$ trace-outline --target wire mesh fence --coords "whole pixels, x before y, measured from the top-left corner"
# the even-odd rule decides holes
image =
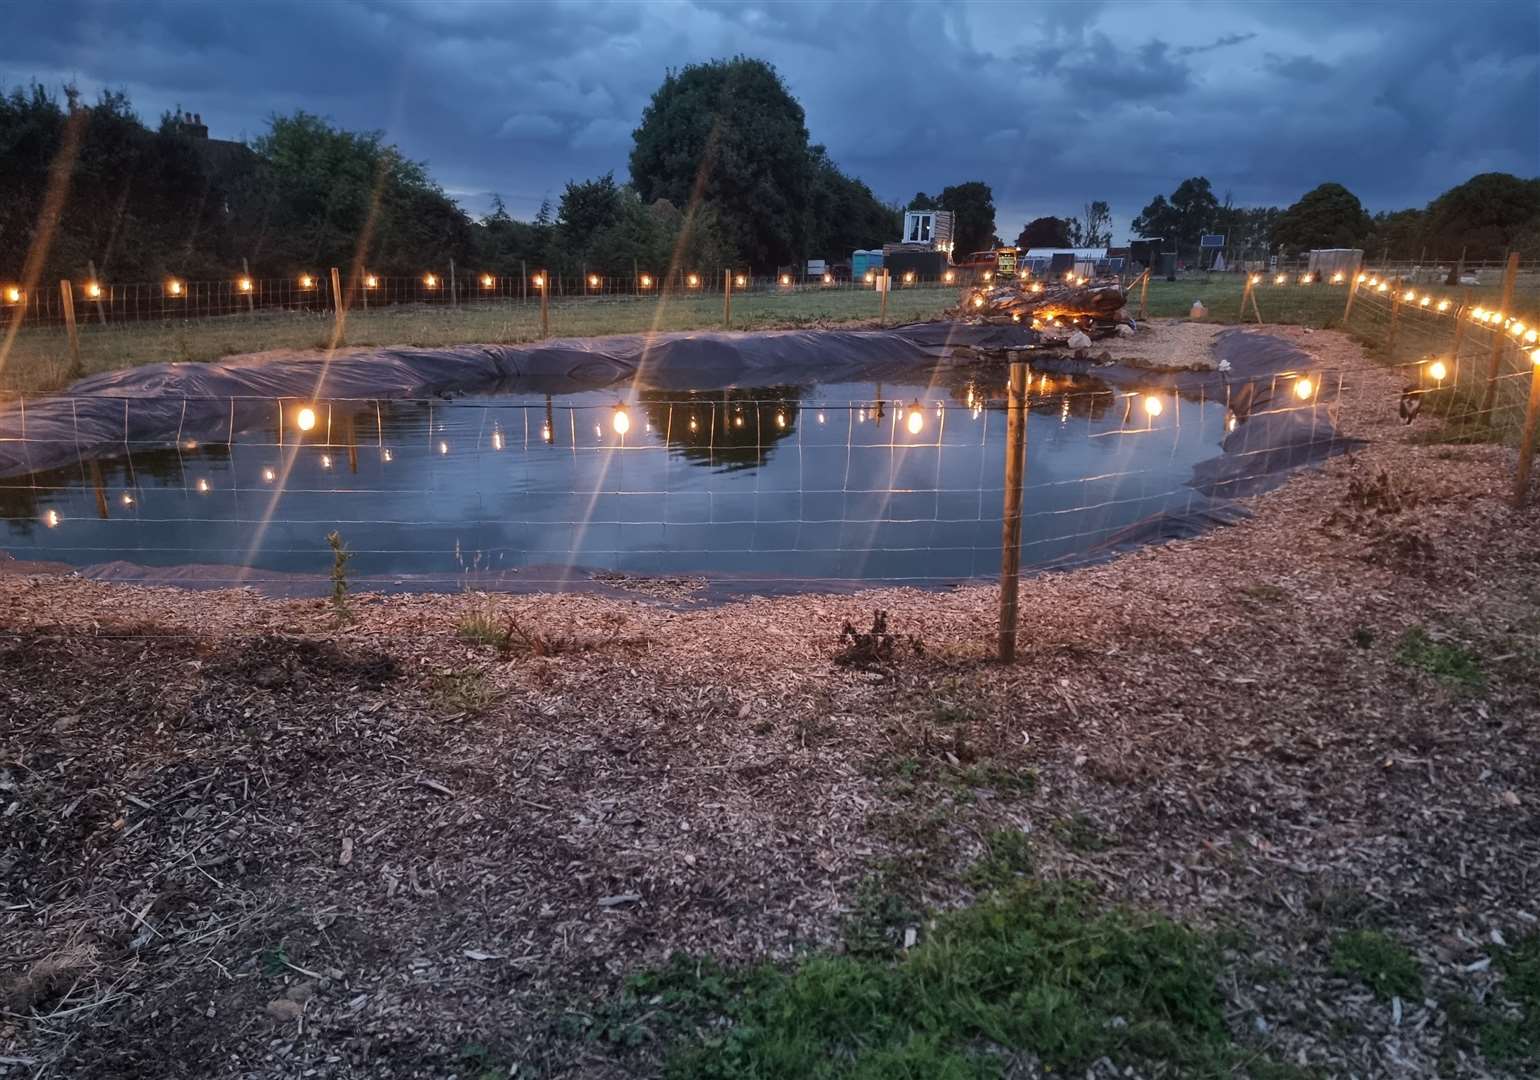
[[[1000,571],[1006,453],[1004,388],[972,381],[898,386],[599,392],[562,397],[303,402],[286,400],[199,402],[195,412],[229,415],[222,431],[177,427],[152,440],[131,437],[105,455],[77,446],[72,464],[0,481],[8,548],[15,556],[90,565],[122,561],[151,566],[206,565],[212,581],[257,581],[289,573],[323,573],[329,562],[326,534],[337,528],[355,552],[354,567],[363,578],[477,584],[500,580],[548,586],[588,572],[683,575],[807,586],[852,581],[923,584],[991,577]],[[1076,377],[1034,373],[1029,389],[1022,549],[1025,566],[1089,558],[1153,535],[1186,535],[1213,518],[1227,499],[1280,472],[1277,445],[1246,442],[1245,425],[1286,417],[1299,425],[1285,456],[1303,460],[1341,447],[1333,422],[1345,385],[1339,372],[1281,375],[1243,405],[1212,389],[1131,391]],[[30,450],[57,459],[33,426]],[[1227,468],[1205,473],[1202,463],[1224,456]]]

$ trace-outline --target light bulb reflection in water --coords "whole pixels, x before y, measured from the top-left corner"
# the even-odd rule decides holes
[[[317,419],[315,411],[309,407],[302,407],[296,415],[296,424],[300,431],[310,431],[315,427]]]
[[[628,414],[624,408],[617,406],[612,419],[612,425],[615,432],[620,435],[625,435],[630,429],[630,419]]]
[[[1146,395],[1143,402],[1144,408],[1147,414],[1152,417],[1157,417],[1161,415],[1163,411],[1163,404],[1159,397],[1152,395]]]
[[[1297,380],[1294,388],[1296,396],[1302,400],[1308,399],[1312,396],[1314,389],[1312,381],[1308,378],[1303,377]]]
[[[1434,361],[1429,368],[1429,372],[1432,378],[1437,381],[1443,381],[1447,375],[1447,366],[1441,361]]]
[[[906,425],[908,432],[912,435],[919,435],[923,429],[925,420],[923,411],[917,403],[908,410],[906,418]]]

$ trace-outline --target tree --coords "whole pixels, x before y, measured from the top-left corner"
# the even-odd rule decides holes
[[[1174,241],[1178,226],[1177,214],[1163,195],[1157,195],[1131,223],[1131,229],[1136,235],[1146,237],[1162,237],[1170,241]]]
[[[970,181],[944,188],[937,199],[941,209],[952,212],[954,216],[953,228],[954,250],[960,255],[994,246],[995,234],[995,210],[990,185],[981,181]]]
[[[1070,247],[1071,243],[1066,221],[1056,217],[1038,217],[1025,225],[1016,239],[1016,246],[1024,251],[1030,248],[1057,248]]]
[[[1371,219],[1369,230],[1361,240],[1366,254],[1372,258],[1384,254],[1393,259],[1415,259],[1421,257],[1423,248],[1427,246],[1427,216],[1422,210],[1382,210]]]
[[[595,234],[615,224],[621,213],[620,189],[615,184],[612,171],[596,179],[579,183],[569,181],[561,197],[557,214],[557,224],[562,245],[570,257],[587,256],[590,244]]]
[[[632,182],[644,202],[666,199],[675,206],[692,207],[702,202],[714,208],[730,243],[755,267],[767,269],[799,259],[807,242],[805,214],[812,172],[805,114],[770,63],[740,56],[728,61],[720,60],[668,72],[644,111],[629,160]]]
[[[845,175],[828,156],[824,146],[811,147],[812,179],[806,212],[807,216],[806,228],[810,251],[845,256],[855,249],[878,248],[886,241],[897,238],[901,229],[901,217],[895,210],[879,201],[865,183]]]
[[[1131,224],[1137,235],[1163,237],[1179,255],[1185,252],[1198,253],[1200,236],[1212,227],[1219,216],[1220,207],[1209,182],[1204,176],[1185,179],[1175,190],[1169,200],[1159,194]]]
[[[941,209],[937,204],[938,200],[934,196],[928,195],[921,191],[917,191],[909,201],[909,205],[904,207],[905,210],[937,210]]]
[[[1283,212],[1272,230],[1271,241],[1299,252],[1315,248],[1345,248],[1361,246],[1371,230],[1370,218],[1357,197],[1340,184],[1327,181],[1308,192]]]
[[[1106,247],[1111,241],[1111,218],[1109,205],[1104,201],[1097,200],[1084,205],[1085,222],[1075,216],[1068,219],[1066,226],[1071,246],[1091,248]]]
[[[1524,179],[1505,173],[1484,173],[1448,190],[1429,203],[1426,212],[1425,242],[1433,247],[1436,257],[1452,260],[1465,247],[1468,259],[1480,260],[1502,258],[1510,248],[1523,248],[1533,244],[1540,231],[1540,178]]]

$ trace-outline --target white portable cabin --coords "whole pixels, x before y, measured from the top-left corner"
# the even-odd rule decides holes
[[[905,244],[925,245],[932,250],[945,252],[950,255],[953,251],[953,212],[940,210],[927,209],[905,211],[903,229],[900,243]]]

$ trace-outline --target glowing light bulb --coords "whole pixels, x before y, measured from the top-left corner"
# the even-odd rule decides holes
[[[313,408],[306,406],[298,410],[295,418],[296,426],[302,431],[310,431],[315,427],[317,420],[316,414]]]
[[[982,276],[982,279],[986,282],[992,281],[994,274],[990,271],[985,271]]]
[[[127,492],[124,492],[121,500],[124,506],[132,506],[135,501],[131,493]]]
[[[864,281],[867,283],[873,283],[875,280],[875,274],[871,271],[867,271],[864,276]]]
[[[262,470],[262,479],[267,483],[273,483],[276,479],[276,473],[271,467],[267,467]]]
[[[1516,320],[1511,327],[1511,331],[1515,336],[1519,336],[1523,334],[1525,330],[1525,324],[1521,321]]]
[[[943,278],[944,282],[950,284],[955,281],[956,275],[954,271],[949,270],[944,273]]]
[[[1275,284],[1281,285],[1285,283],[1287,279],[1285,274],[1279,274],[1274,277]]]
[[[1533,344],[1540,340],[1540,331],[1532,328],[1525,333],[1524,337],[1525,343]]]
[[[1310,398],[1315,390],[1312,382],[1309,378],[1301,377],[1296,382],[1294,388],[1294,392],[1297,397],[1302,400]]]
[[[1039,294],[1043,292],[1044,288],[1043,284],[1040,282],[1033,282],[1031,290],[1034,294]]]
[[[244,293],[250,293],[253,289],[253,281],[248,277],[242,277],[238,282],[239,290]]]
[[[688,286],[692,288],[698,287],[700,279],[697,274],[690,274],[687,279]]]
[[[1383,281],[1379,284],[1377,292],[1384,293],[1389,291],[1390,287],[1389,283]]]
[[[1531,359],[1534,365],[1540,368],[1540,347],[1531,351]]]
[[[314,284],[314,280],[312,276],[308,274],[302,274],[299,279],[299,284],[302,289],[308,289],[312,288]]]
[[[86,287],[86,292],[88,297],[94,299],[99,298],[102,293],[101,287],[98,283],[93,281],[88,283]]]
[[[833,283],[834,279],[832,273],[825,273],[822,279],[823,283],[827,285]]]
[[[1333,274],[1331,281],[1334,284],[1341,284],[1344,280],[1344,274],[1340,271]]]
[[[1301,277],[1300,282],[1302,284],[1311,284],[1313,280],[1313,274],[1306,273]]]
[[[1431,296],[1425,295],[1419,299],[1419,306],[1426,307],[1431,304]]]
[[[422,277],[422,283],[432,290],[438,288],[438,274],[424,274]]]
[[[544,288],[545,280],[543,276],[538,274],[532,277],[531,282],[534,288],[539,289]]]
[[[209,482],[206,478],[200,478],[196,484],[196,489],[201,493],[207,493],[211,490],[211,486]]]
[[[495,282],[495,278],[489,274],[482,274],[480,280],[480,284],[485,288],[490,288],[494,286]]]
[[[449,447],[446,441],[441,440],[438,444],[438,450],[441,455],[447,455],[449,451]]]
[[[1447,368],[1443,361],[1435,361],[1429,365],[1429,373],[1435,381],[1443,381],[1447,375]]]
[[[746,277],[743,275],[737,275],[734,279],[734,285],[738,288],[743,288],[746,284]]]
[[[652,277],[645,274],[641,276],[640,281],[641,287],[645,289],[652,287]]]
[[[903,276],[904,283],[909,284],[915,281],[916,276],[914,271],[907,271]]]
[[[1446,312],[1451,305],[1450,300],[1444,299],[1439,301],[1436,307],[1437,311],[1442,312]]]
[[[1484,320],[1486,312],[1483,308],[1478,306],[1472,310],[1471,317],[1475,320]]]
[[[57,510],[49,509],[44,513],[44,522],[47,528],[56,528],[61,523],[61,517]]]
[[[367,289],[375,289],[378,285],[378,276],[371,274],[365,276],[364,281],[364,287]]]
[[[985,300],[982,295],[975,295],[973,299],[973,306],[976,308],[980,308],[984,306]]]
[[[23,295],[22,291],[18,286],[7,286],[4,292],[5,301],[10,304],[16,304],[20,302]]]
[[[792,280],[790,275],[782,274],[779,279],[782,286],[789,286]]]
[[[1358,273],[1356,280],[1358,283],[1362,283],[1366,282],[1368,275],[1364,273]]]
[[[1402,295],[1402,300],[1409,302],[1415,299],[1415,292],[1412,290],[1406,290]]]
[[[905,419],[906,427],[910,435],[918,435],[922,432],[925,421],[924,412],[916,401],[908,411]]]
[[[1163,411],[1163,404],[1159,397],[1152,394],[1144,396],[1143,406],[1147,414],[1151,417],[1157,417],[1161,415]]]
[[[175,297],[179,297],[183,295],[183,286],[181,282],[172,278],[167,283],[166,290],[168,295]]]
[[[591,288],[598,288],[600,284],[600,278],[596,275],[590,275],[588,279],[588,283]]]
[[[1260,283],[1261,278],[1261,274],[1253,274],[1250,278],[1250,284],[1255,285]]]
[[[620,435],[625,435],[630,429],[631,424],[629,416],[623,406],[616,406],[612,418],[612,426],[615,432]]]
[[[1379,283],[1377,276],[1370,276],[1368,283],[1371,287],[1376,287]]]
[[[784,414],[785,413],[777,412],[775,419],[777,427],[784,428],[786,425],[786,418]]]

